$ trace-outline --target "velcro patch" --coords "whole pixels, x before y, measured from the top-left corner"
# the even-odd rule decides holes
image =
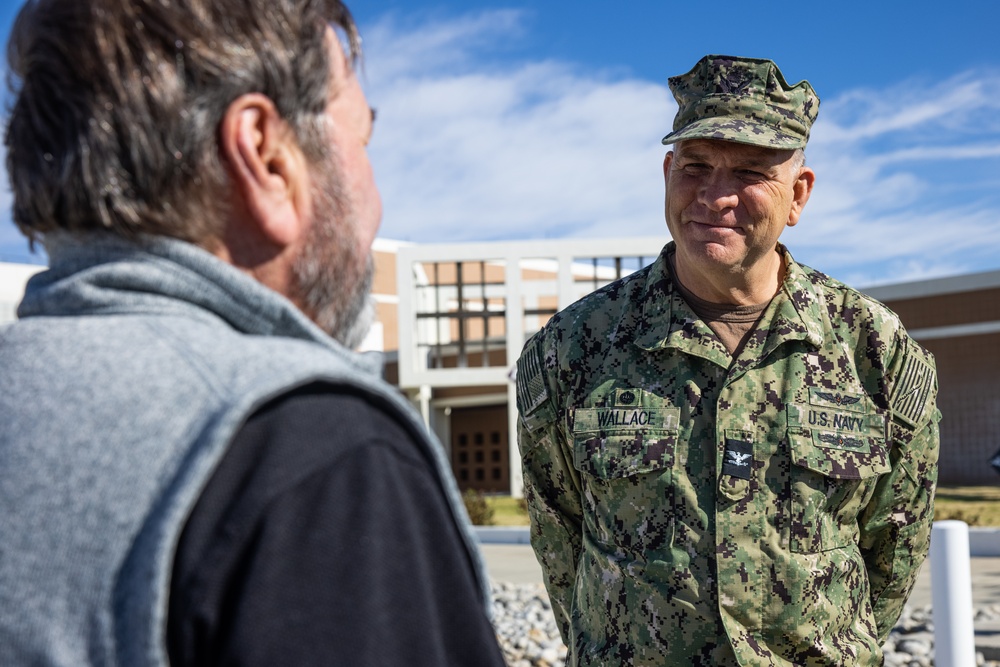
[[[677,432],[679,423],[680,409],[676,407],[660,408],[644,408],[626,409],[611,407],[600,408],[578,408],[573,411],[573,433],[593,433],[631,432],[643,429]]]
[[[547,400],[548,396],[547,390],[544,382],[538,349],[538,343],[528,346],[517,361],[516,385],[517,401],[521,414],[526,415],[531,413]]]
[[[912,427],[916,427],[924,414],[928,398],[932,392],[935,382],[935,371],[933,365],[919,346],[911,343],[901,372],[895,383],[890,401],[890,405],[894,416]]]
[[[728,475],[742,479],[750,479],[751,475],[751,466],[753,455],[753,443],[735,439],[727,438],[725,442],[725,448],[722,469],[722,473]]]
[[[854,412],[863,412],[867,409],[862,394],[858,393],[832,390],[816,387],[809,388],[809,401],[810,405],[818,406],[840,410],[846,410]]]

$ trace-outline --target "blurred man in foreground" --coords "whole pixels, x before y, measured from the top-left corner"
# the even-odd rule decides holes
[[[360,41],[348,10],[337,0],[35,0],[21,10],[8,47],[16,97],[5,136],[16,224],[49,253],[50,269],[31,280],[16,323],[0,331],[4,391],[0,397],[0,664],[9,665],[503,665],[487,613],[489,589],[454,485],[439,448],[410,407],[352,351],[368,328],[372,246],[382,211],[366,152],[374,118],[353,71]]]

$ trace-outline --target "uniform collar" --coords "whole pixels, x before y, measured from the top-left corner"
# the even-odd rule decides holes
[[[779,243],[778,248],[785,261],[786,275],[781,289],[776,297],[779,306],[777,314],[790,329],[789,334],[795,333],[795,338],[806,340],[817,349],[822,346],[827,328],[825,324],[826,318],[822,310],[822,300],[810,275],[818,275],[813,272],[809,273],[793,259],[786,247]]]
[[[673,348],[705,358],[722,366],[729,366],[731,362],[729,353],[710,329],[693,311],[680,294],[669,270],[668,255],[675,251],[676,244],[672,241],[666,245],[650,268],[641,299],[641,323],[634,341],[637,346],[648,351]],[[778,249],[785,261],[786,275],[781,287],[762,318],[758,331],[752,337],[746,348],[755,348],[752,355],[741,354],[741,359],[750,358],[763,359],[781,344],[790,340],[804,340],[814,347],[822,346],[824,328],[819,298],[811,280],[801,266],[794,261],[785,247],[779,244]]]
[[[707,359],[724,367],[729,365],[729,354],[717,337],[694,312],[678,290],[669,268],[669,255],[675,252],[676,245],[672,240],[663,249],[649,270],[642,298],[641,324],[634,342],[638,347],[650,351],[672,348]]]

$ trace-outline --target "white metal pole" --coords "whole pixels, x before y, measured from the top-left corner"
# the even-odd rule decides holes
[[[433,394],[432,386],[425,384],[421,384],[419,388],[419,410],[423,420],[428,429],[431,429],[430,401]]]
[[[973,620],[969,534],[967,524],[961,521],[949,520],[933,523],[930,550],[932,606],[935,644],[934,656],[936,667],[969,667],[976,664]]]

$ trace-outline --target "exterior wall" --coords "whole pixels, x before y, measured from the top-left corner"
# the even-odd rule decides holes
[[[1000,483],[1000,476],[987,462],[1000,447],[1000,271],[876,287],[865,290],[897,312],[911,334],[935,355],[939,373],[942,444],[940,482],[947,485],[992,485]],[[400,338],[399,301],[397,275],[397,253],[412,244],[377,239],[374,248],[375,271],[373,285],[378,327],[367,348],[387,352],[386,379],[399,385],[398,351]],[[530,300],[503,293],[506,270],[494,244],[482,244],[478,255],[461,258],[464,284],[491,283],[486,308],[510,309],[524,306],[524,334],[542,325],[561,303],[555,292],[537,288]],[[427,387],[425,402],[437,416],[431,421],[445,425],[438,433],[455,456],[449,424],[456,410],[482,410],[491,406],[505,408],[508,386],[497,384],[499,375],[490,381]],[[465,335],[470,342],[466,357],[469,369],[486,366],[506,371],[508,350],[494,342],[508,335],[505,318],[489,319],[486,330],[482,319],[467,319]],[[0,263],[0,324],[13,319],[27,279],[44,266]],[[538,243],[531,246],[541,260],[522,259],[519,277],[523,285],[552,283],[557,278],[557,262],[543,258],[557,254]],[[574,265],[572,278],[577,290],[612,279],[601,266],[588,275],[589,266]],[[453,284],[457,278],[454,260],[446,260],[437,267],[438,280]],[[430,284],[434,271],[433,262],[422,261],[423,283]],[[476,345],[487,331],[491,344],[485,359]],[[443,346],[442,368],[454,368],[457,364],[454,356],[449,357]],[[483,489],[493,487],[493,469],[484,469]],[[475,470],[469,469],[468,487],[478,487]],[[501,477],[508,475],[510,465],[518,465],[507,455]],[[456,323],[448,326],[453,341],[458,335]],[[442,304],[442,310],[457,309],[457,303]],[[469,301],[482,300],[474,290]],[[527,308],[534,308],[537,313],[528,315]],[[473,421],[484,416],[472,414]]]
[[[948,279],[940,281],[927,281],[911,290],[925,295],[902,298],[883,298],[884,303],[897,313],[910,333],[935,356],[939,377],[939,407],[943,416],[941,425],[940,483],[944,485],[994,485],[1000,483],[1000,476],[987,462],[1000,448],[1000,286],[982,286],[983,281],[966,280],[976,289],[964,289],[961,279]],[[882,288],[892,297],[892,289],[905,292],[905,285]],[[996,282],[1000,282],[1000,271],[985,276],[996,276]],[[869,291],[878,299],[880,290],[874,289]],[[983,273],[968,278],[984,278]]]
[[[511,460],[508,454],[508,418],[506,404],[455,408],[450,411],[450,461],[460,490],[473,489],[496,493],[509,493]]]
[[[901,317],[908,330],[919,332],[924,329],[992,322],[1000,322],[1000,287],[965,292],[934,295],[898,300],[887,300],[883,302]]]
[[[386,373],[395,375],[450,452],[460,485],[495,492],[500,479],[505,490],[518,497],[522,492],[517,447],[513,437],[516,427],[516,413],[506,408],[515,402],[510,368],[526,340],[558,310],[587,293],[638,268],[663,246],[663,238],[532,241],[408,246],[399,249],[396,267],[399,327],[398,364]],[[497,436],[506,439],[506,452],[490,451],[488,463],[503,463],[503,468],[474,469],[467,466],[485,463],[468,458],[479,450],[467,450],[464,462],[456,448],[472,446],[456,440],[456,428],[468,430],[461,420],[467,419],[466,409],[476,409],[476,420],[486,420],[479,412],[490,411],[492,422],[500,414],[507,419],[507,430],[490,429],[490,445]],[[488,400],[455,395],[448,389],[472,386],[495,387],[501,391]]]
[[[946,485],[1000,485],[1000,474],[987,462],[1000,448],[1000,380],[997,375],[1000,368],[1000,333],[963,338],[930,340],[923,343],[935,356],[939,373],[939,408],[942,412],[941,437],[940,483]]]
[[[397,284],[396,273],[396,255],[398,248],[405,244],[376,238],[373,248],[374,271],[372,293],[376,307],[376,320],[381,326],[381,344],[377,351],[394,351],[399,349],[399,333]]]

